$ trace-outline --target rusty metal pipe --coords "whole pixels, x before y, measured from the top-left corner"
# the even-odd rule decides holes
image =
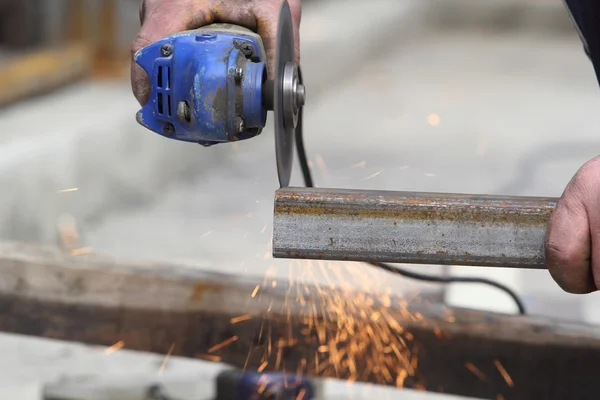
[[[293,258],[419,264],[503,267],[545,269],[544,242],[546,226],[558,199],[552,198],[375,191],[314,188],[285,188],[276,191],[274,213],[273,254],[274,258]]]

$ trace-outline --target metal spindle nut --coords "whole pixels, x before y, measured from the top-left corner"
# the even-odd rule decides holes
[[[296,98],[296,103],[298,108],[302,108],[305,104],[306,96],[305,89],[304,85],[298,84],[296,88],[296,94],[295,92]]]

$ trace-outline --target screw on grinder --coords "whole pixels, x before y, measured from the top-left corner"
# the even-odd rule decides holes
[[[266,56],[263,43],[259,35],[245,28],[229,24],[215,24],[175,34],[143,48],[134,55],[134,61],[142,67],[150,78],[150,96],[148,101],[136,115],[137,122],[146,128],[167,138],[187,142],[198,143],[206,147],[217,144],[250,139],[261,134],[266,125],[268,111],[273,111],[277,170],[281,188],[288,186],[291,176],[295,135],[302,127],[302,111],[305,101],[305,93],[300,66],[295,63],[293,26],[291,12],[288,2],[284,0],[280,9],[274,65],[273,80],[267,79]]]

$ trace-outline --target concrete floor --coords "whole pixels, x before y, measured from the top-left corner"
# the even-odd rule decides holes
[[[305,123],[306,146],[314,166],[316,185],[328,187],[557,196],[580,165],[600,151],[600,120],[592,117],[600,107],[600,91],[575,32],[547,37],[533,30],[490,34],[479,27],[441,31],[412,15],[414,2],[371,1],[369,10],[359,1],[305,7],[302,30],[304,72],[308,89]],[[0,204],[0,238],[55,243],[55,217],[65,212],[73,214],[81,225],[84,243],[96,251],[124,257],[182,260],[204,268],[263,277],[266,272],[287,276],[289,261],[270,259],[273,190],[277,189],[272,130],[248,142],[209,148],[167,141],[137,126],[133,117],[137,108],[126,81],[108,85],[86,84],[72,87],[54,96],[22,104],[1,114],[0,185],[5,188]],[[120,375],[153,374],[163,357],[119,352],[109,356],[87,347],[5,336],[0,341],[3,356],[0,360],[0,398],[34,399],[42,382],[73,374]],[[595,323],[600,319],[599,295],[575,296],[562,293],[545,271],[512,271],[454,267],[449,272],[492,277],[518,290],[532,313]],[[456,285],[445,291],[449,304],[505,312],[515,312],[509,298],[491,288]],[[327,398],[348,398],[350,389],[356,398],[395,398],[397,391],[330,384]],[[373,280],[400,292],[440,293],[442,288],[418,284],[372,270]],[[171,360],[169,369],[213,376],[220,367],[182,360]],[[407,392],[404,398],[431,399],[448,397]],[[349,32],[329,21],[339,21],[357,28]],[[422,266],[416,268],[439,274],[442,268]],[[302,185],[298,168],[291,184]],[[58,190],[77,187],[79,191],[57,194]],[[440,124],[431,125],[433,114]],[[365,13],[378,17],[364,20]],[[12,389],[24,390],[18,397]]]

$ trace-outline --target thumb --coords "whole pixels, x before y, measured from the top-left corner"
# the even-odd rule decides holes
[[[596,158],[583,166],[571,180],[558,202],[549,222],[546,235],[545,250],[547,266],[551,275],[563,290],[570,293],[582,294],[592,292],[597,289],[596,283],[600,277],[600,213],[597,209],[598,197],[597,185],[600,181],[600,158]]]
[[[145,105],[148,100],[150,92],[150,82],[147,74],[133,59],[136,52],[145,47],[165,37],[182,31],[199,28],[213,22],[214,18],[213,14],[207,11],[206,7],[201,7],[202,3],[188,0],[168,1],[170,2],[146,0],[143,4],[141,15],[142,26],[131,46],[132,61],[131,66],[131,83],[133,92],[140,105]]]
[[[261,6],[255,10],[255,14],[257,21],[257,32],[263,40],[267,58],[267,68],[269,77],[274,79],[274,66],[276,51],[279,16],[282,0],[273,0],[269,2],[262,2]],[[293,25],[295,61],[298,65],[300,62],[300,45],[299,30],[301,19],[301,0],[288,0],[291,12]]]

